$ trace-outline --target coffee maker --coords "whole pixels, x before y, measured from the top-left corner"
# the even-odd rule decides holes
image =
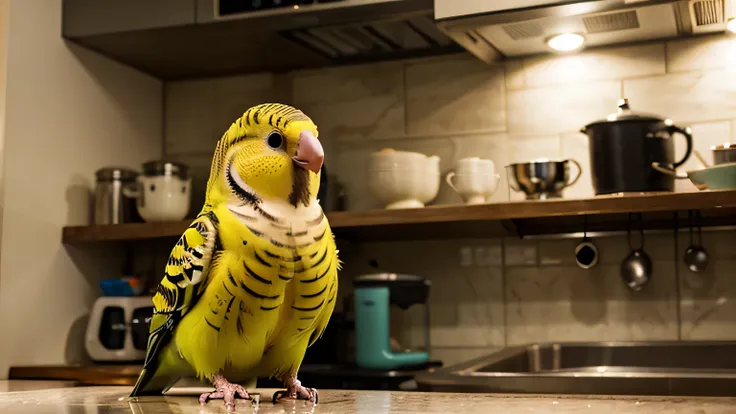
[[[356,277],[353,282],[355,290],[354,304],[356,352],[356,364],[363,368],[386,370],[420,365],[429,363],[430,340],[428,296],[431,283],[427,279],[413,275],[389,273],[378,273]],[[416,306],[423,307],[421,314],[424,323],[419,326],[423,329],[424,345],[421,351],[398,349],[402,346],[391,335],[391,321],[397,321],[402,316],[397,314],[408,311]]]

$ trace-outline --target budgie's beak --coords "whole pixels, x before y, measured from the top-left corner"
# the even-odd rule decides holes
[[[297,165],[318,174],[322,166],[324,159],[324,152],[323,148],[318,140],[311,131],[305,130],[300,133],[296,154],[293,159]]]

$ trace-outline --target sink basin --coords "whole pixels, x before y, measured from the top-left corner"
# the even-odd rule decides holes
[[[623,342],[535,344],[505,349],[499,352],[456,365],[417,375],[416,380],[420,390],[431,391],[466,392],[529,393],[632,395],[736,396],[736,342]]]

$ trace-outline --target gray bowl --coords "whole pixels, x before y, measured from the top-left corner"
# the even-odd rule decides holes
[[[580,177],[582,170],[578,162],[572,159],[568,159],[561,161],[536,161],[512,164],[505,167],[507,173],[509,185],[513,190],[525,193],[527,200],[541,200],[558,198],[562,198],[562,190],[574,184]],[[578,167],[578,173],[574,179],[570,181],[569,165],[570,161]]]

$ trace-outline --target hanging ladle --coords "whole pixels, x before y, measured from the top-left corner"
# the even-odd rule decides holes
[[[709,258],[707,251],[702,246],[702,235],[701,228],[700,211],[698,210],[696,214],[698,231],[698,239],[697,244],[695,244],[693,234],[693,217],[692,210],[688,210],[688,215],[690,231],[690,244],[686,250],[684,260],[691,272],[698,273],[705,270],[708,264]]]
[[[639,249],[634,249],[631,240],[631,218],[633,213],[629,213],[627,232],[627,239],[629,247],[631,251],[627,257],[623,261],[621,265],[621,277],[630,289],[637,291],[641,290],[643,286],[647,284],[651,278],[653,267],[650,257],[643,251],[644,243],[644,239],[642,218],[642,214],[638,212],[639,230],[641,241]]]

